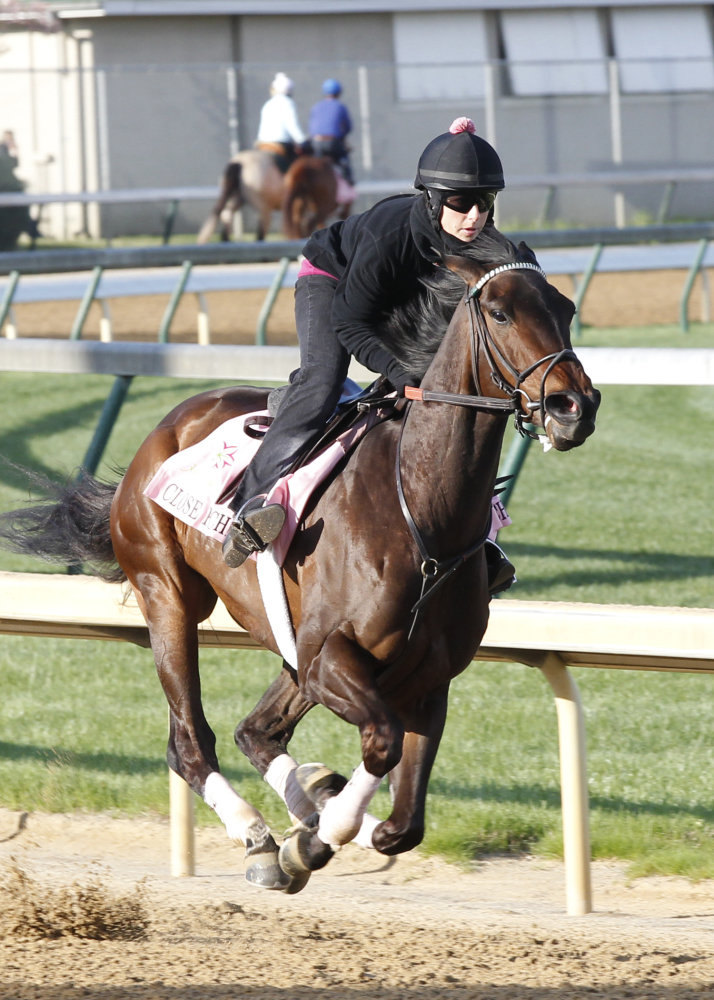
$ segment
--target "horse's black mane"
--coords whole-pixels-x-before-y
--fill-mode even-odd
[[[395,355],[409,371],[422,375],[426,372],[455,310],[464,294],[465,286],[463,279],[445,267],[437,267],[433,273],[421,279],[422,294],[386,317],[380,333]],[[459,245],[459,255],[472,260],[487,270],[520,260],[535,261],[532,252],[522,243],[517,247],[494,227],[490,226],[481,232],[473,243]]]

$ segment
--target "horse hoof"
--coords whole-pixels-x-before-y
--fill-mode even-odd
[[[303,878],[306,882],[311,872],[318,870],[324,867],[334,854],[333,849],[318,838],[314,830],[302,829],[297,831],[280,846],[279,859],[280,867],[286,875],[295,880],[296,884]]]
[[[307,884],[312,873],[310,870],[293,875],[289,876],[290,880],[288,885],[284,891],[289,895],[295,894],[303,890]]]
[[[337,794],[347,785],[347,779],[338,773],[331,770],[322,764],[316,763],[299,765],[295,771],[295,777],[302,791],[320,813],[329,799]]]
[[[288,891],[291,884],[291,878],[282,868],[279,862],[279,854],[276,842],[269,833],[265,838],[255,843],[249,842],[246,847],[246,880],[253,885],[262,888],[283,891]]]

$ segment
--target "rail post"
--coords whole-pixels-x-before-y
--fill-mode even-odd
[[[701,265],[708,247],[709,240],[705,238],[699,241],[696,254],[687,276],[680,301],[680,326],[683,332],[687,333],[689,329],[688,304],[694,282],[701,268]]]
[[[1,333],[11,309],[14,296],[20,277],[20,272],[17,270],[12,270],[9,275],[9,279],[0,307],[0,333]]]
[[[574,300],[576,311],[573,320],[573,332],[576,339],[580,339],[581,333],[581,323],[579,313],[580,308],[591,280],[599,262],[603,249],[603,243],[597,243],[594,247],[589,263],[580,281],[577,285]]]
[[[274,277],[261,309],[258,320],[256,330],[256,344],[259,346],[265,346],[267,341],[266,329],[268,320],[280,290],[281,290],[290,261],[289,257],[282,257],[279,262],[277,271]]]
[[[184,260],[182,266],[182,271],[178,282],[171,296],[169,303],[162,319],[158,334],[158,339],[160,343],[168,343],[170,326],[183,294],[191,272],[193,264],[192,260]]]
[[[86,289],[71,331],[69,340],[77,340],[81,338],[83,327],[87,317],[90,308],[95,297],[96,291],[103,273],[103,265],[98,265],[93,268],[91,279]]]
[[[81,468],[89,474],[94,474],[96,470],[120,410],[127,396],[133,377],[129,375],[118,375],[115,379],[111,390],[105,402],[91,442],[83,460]]]

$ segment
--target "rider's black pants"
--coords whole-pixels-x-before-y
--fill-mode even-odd
[[[300,367],[290,375],[290,385],[281,401],[277,416],[269,428],[256,454],[246,470],[230,507],[236,510],[252,497],[268,492],[279,478],[287,472],[302,452],[317,439],[338,403],[347,374],[350,357],[333,332],[331,316],[336,280],[320,275],[309,275],[298,278],[295,291],[295,314],[300,353]]]

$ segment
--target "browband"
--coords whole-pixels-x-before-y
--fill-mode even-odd
[[[497,267],[483,275],[469,293],[469,297],[475,296],[490,279],[503,272],[518,269],[524,269],[533,270],[537,272],[547,280],[547,276],[539,265],[527,262],[513,262]]]

